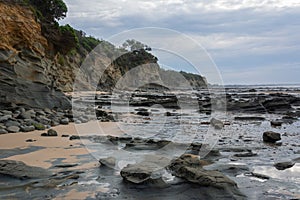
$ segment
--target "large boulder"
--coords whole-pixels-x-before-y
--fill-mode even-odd
[[[135,184],[148,184],[159,183],[163,182],[162,177],[159,172],[160,171],[162,167],[156,163],[150,162],[145,161],[137,164],[130,164],[123,168],[120,173],[124,180]]]
[[[171,161],[171,162],[168,168],[174,176],[175,176],[187,181],[187,182],[197,184],[201,186],[212,187],[222,189],[227,192],[235,196],[243,197],[243,195],[239,192],[237,188],[237,184],[232,180],[220,172],[219,171],[209,170],[204,169],[203,166],[208,164],[206,163],[208,162],[200,160],[198,156],[187,154],[189,155],[184,155]]]
[[[112,157],[106,157],[108,158],[103,158],[99,159],[99,163],[101,164],[102,167],[102,165],[107,167],[111,167],[111,168],[115,167],[116,163],[116,158]]]
[[[20,131],[20,128],[17,126],[9,126],[7,129],[8,132],[12,133],[16,133]]]
[[[32,126],[23,126],[19,127],[21,128],[21,131],[26,132],[34,131],[35,129],[35,127],[31,125]]]
[[[202,186],[223,187],[229,186],[233,186],[236,187],[237,185],[236,183],[218,171],[213,171],[205,170],[202,168],[198,168],[186,166],[181,166],[178,170],[174,171],[174,175],[178,177],[182,178],[190,182],[198,184]]]

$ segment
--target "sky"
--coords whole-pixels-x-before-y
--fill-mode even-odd
[[[68,24],[100,39],[109,39],[114,35],[132,29],[147,27],[156,27],[174,30],[191,38],[196,42],[201,45],[215,64],[224,84],[286,84],[300,83],[300,0],[105,0],[64,0],[68,7],[68,13],[66,18],[59,23]],[[178,70],[193,71],[174,59],[160,59],[166,61],[162,64]],[[191,49],[183,47],[187,55]],[[213,78],[208,78],[208,82],[214,82]],[[205,71],[201,74],[206,76]],[[198,59],[195,52],[195,59]]]

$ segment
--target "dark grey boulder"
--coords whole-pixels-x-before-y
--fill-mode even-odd
[[[34,117],[34,115],[32,111],[30,110],[25,112],[24,112],[19,115],[19,118],[24,119],[32,119],[30,118]]]
[[[7,134],[8,132],[8,131],[4,129],[0,129],[0,135],[3,134]]]
[[[36,115],[40,115],[45,116],[47,114],[45,112],[41,110],[37,110],[36,113]]]
[[[46,125],[50,125],[51,124],[51,120],[44,116],[39,116],[35,118],[35,120],[42,124]]]
[[[19,122],[10,120],[6,122],[3,124],[7,127],[14,126],[20,126],[21,124]]]
[[[284,123],[283,120],[275,120],[273,121],[272,121],[269,123],[273,126],[280,126]]]
[[[7,110],[3,110],[0,112],[4,115],[12,115],[13,114],[12,111]]]
[[[150,112],[146,111],[140,111],[136,113],[137,115],[146,116],[150,116]]]
[[[77,135],[73,135],[69,137],[69,140],[79,140],[80,138],[81,137]]]
[[[266,131],[268,132],[264,132],[263,135],[263,141],[266,142],[270,143],[274,143],[280,140],[281,140],[281,136],[280,133],[278,133],[271,131]]]
[[[48,133],[42,133],[41,136],[48,137],[53,137],[58,136],[57,132],[55,130],[51,129],[50,129],[46,132]]]
[[[295,162],[291,161],[281,161],[283,162],[278,162],[274,164],[274,167],[279,170],[283,170],[293,167],[295,164]]]
[[[62,134],[64,135],[61,135],[61,137],[65,137],[65,138],[70,136],[66,134]]]
[[[68,125],[69,123],[69,119],[68,118],[64,118],[60,120],[60,124],[64,125]]]
[[[48,136],[58,136],[57,131],[53,130],[54,129],[49,129],[47,132]]]
[[[22,126],[20,127],[22,132],[30,132],[35,130],[35,127],[33,126]]]
[[[20,128],[17,126],[11,126],[7,128],[7,131],[11,133],[16,133],[20,131]]]
[[[12,118],[12,115],[5,115],[0,117],[0,122],[4,122]]]
[[[78,164],[76,163],[70,163],[66,164],[60,164],[54,166],[57,168],[68,168],[78,166]]]
[[[32,139],[28,139],[24,142],[35,142],[37,140]]]

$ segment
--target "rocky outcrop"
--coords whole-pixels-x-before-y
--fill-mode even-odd
[[[211,187],[223,189],[225,193],[229,193],[236,198],[244,198],[244,196],[237,188],[237,184],[232,180],[220,172],[219,171],[209,170],[204,169],[203,166],[207,164],[205,161],[201,160],[196,156],[187,154],[173,160],[168,167],[171,171],[174,176],[181,178],[191,183],[197,184],[201,186]]]
[[[37,167],[29,166],[24,163],[20,161],[8,160],[0,160],[0,175],[3,175],[12,177],[20,179],[40,178],[43,178],[51,176],[51,173],[46,170],[42,168]]]

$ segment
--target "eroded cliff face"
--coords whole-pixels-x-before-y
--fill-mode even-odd
[[[1,90],[0,97],[2,105],[6,103],[23,104],[33,107],[60,107],[65,108],[70,107],[69,101],[61,91],[70,91],[72,88],[72,81],[74,78],[72,65],[60,66],[57,61],[58,55],[51,55],[52,50],[45,37],[43,37],[41,30],[41,26],[30,7],[14,3],[0,2],[0,30],[1,34],[0,39],[0,78]],[[71,61],[76,62],[76,55]]]

